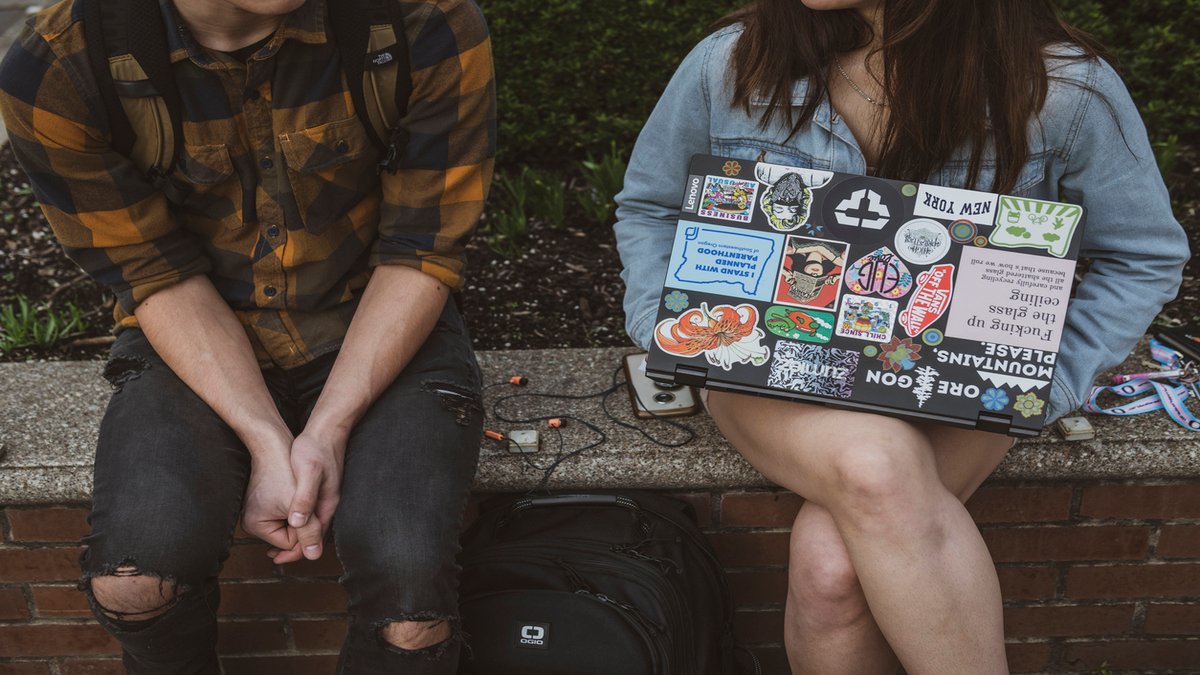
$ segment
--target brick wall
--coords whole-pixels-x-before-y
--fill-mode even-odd
[[[987,484],[969,505],[997,562],[1004,598],[1010,662],[1013,672],[1091,672],[1104,664],[1115,670],[1200,673],[1200,481],[1163,483]],[[0,675],[102,675],[121,673],[116,645],[89,617],[85,599],[73,586],[78,575],[76,542],[86,529],[84,508],[8,508],[0,519]],[[344,596],[335,580],[339,570],[333,559],[274,567],[264,555],[265,547],[241,533],[223,573],[220,646],[227,675],[331,674],[344,628]],[[741,641],[755,647],[769,673],[787,673],[781,645],[788,529],[801,500],[773,490],[678,495],[692,502],[726,569],[738,607],[736,630]]]

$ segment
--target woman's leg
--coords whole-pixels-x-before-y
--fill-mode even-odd
[[[891,418],[768,399],[713,393],[709,401],[713,416],[726,436],[762,474],[810,500],[799,516],[793,541],[801,550],[793,580],[809,579],[809,585],[792,583],[789,630],[817,629],[832,635],[824,644],[805,639],[789,645],[799,672],[891,672],[885,649],[889,643],[910,674],[960,672],[969,662],[972,673],[1006,673],[999,588],[990,555],[962,503],[1001,459],[1011,443],[1006,437],[908,423]],[[815,600],[826,612],[796,612],[802,602]],[[856,602],[855,575],[870,612]],[[849,663],[829,663],[844,655]]]

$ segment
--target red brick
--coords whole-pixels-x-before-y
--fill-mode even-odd
[[[793,493],[777,491],[763,492],[729,493],[722,495],[720,505],[720,523],[722,527],[791,527],[804,499]]]
[[[305,559],[279,566],[280,575],[290,577],[323,577],[336,578],[341,576],[343,570],[332,546],[327,546],[320,558],[314,561]]]
[[[1131,629],[1134,611],[1134,605],[1116,605],[1110,606],[1008,607],[1004,609],[1005,635],[1011,637],[1073,637],[1122,635]]]
[[[5,511],[10,525],[10,540],[17,542],[55,542],[78,543],[82,537],[88,533],[90,529],[86,522],[88,510],[77,508],[46,508],[16,509],[10,508]]]
[[[1064,521],[1069,519],[1072,496],[1072,488],[1068,486],[1042,486],[1028,487],[1006,486],[985,486],[976,492],[966,504],[968,510],[977,523],[1026,523]]]
[[[218,653],[223,655],[232,654],[253,654],[285,650],[288,646],[285,624],[281,619],[273,621],[249,621],[223,622],[219,624],[218,637]]]
[[[9,656],[20,656],[24,657],[45,656],[97,655],[119,653],[118,644],[96,623],[79,624],[32,624],[0,625],[0,657]]]
[[[1009,669],[1010,673],[1040,673],[1049,669],[1049,662],[1051,654],[1051,647],[1049,643],[1039,642],[1035,643],[1006,643],[1006,651]]]
[[[224,584],[221,589],[222,599],[219,613],[225,615],[278,614],[311,612],[320,613],[340,613],[346,610],[346,600],[344,592],[338,584],[333,582],[315,583],[247,583]]]
[[[982,534],[995,562],[1098,560],[1137,560],[1147,557],[1152,528],[1148,526],[1118,527],[1065,527],[1047,526],[1043,527],[984,529]]]
[[[666,496],[686,502],[691,505],[696,516],[697,525],[701,528],[709,528],[713,526],[713,512],[711,496],[709,493],[671,493]]]
[[[1079,513],[1081,517],[1107,519],[1189,519],[1200,518],[1200,483],[1194,483],[1155,486],[1147,485],[1105,485],[1084,487]]]
[[[1161,669],[1186,669],[1191,673],[1200,661],[1200,640],[1163,640],[1143,641],[1126,640],[1092,643],[1066,643],[1063,661],[1072,665],[1072,669],[1081,669],[1087,671],[1104,666],[1111,670],[1126,669],[1148,670]]]
[[[27,661],[23,662],[18,662],[0,663],[0,675],[51,675],[50,665],[46,662],[38,662]]]
[[[42,618],[57,618],[88,617],[92,616],[85,594],[73,586],[31,586],[36,614]]]
[[[1158,556],[1162,558],[1200,558],[1200,525],[1167,525],[1162,528],[1157,549]]]
[[[221,573],[221,579],[272,579],[275,575],[275,566],[271,558],[267,557],[266,552],[269,547],[265,544],[237,544],[231,547],[229,558],[224,562]]]
[[[1058,569],[1051,567],[1022,566],[1024,567],[998,567],[997,572],[1004,600],[1025,599],[1046,599],[1055,597],[1058,577]]]
[[[320,650],[334,650],[339,649],[345,637],[347,624],[346,620],[298,620],[292,619],[291,625],[296,647],[299,651]]]
[[[1200,564],[1145,564],[1140,565],[1090,566],[1073,567],[1068,570],[1066,594],[1072,598],[1137,598],[1192,597],[1200,595]]]
[[[80,575],[79,559],[80,549],[76,547],[59,547],[55,548],[36,548],[32,549],[14,548],[0,550],[0,582],[54,581],[77,580]]]
[[[765,570],[728,573],[727,577],[735,606],[742,607],[784,603],[786,599],[788,581],[786,570]]]
[[[717,553],[719,559],[724,567],[736,567],[774,565],[786,565],[788,557],[789,532],[763,533],[718,533],[709,535],[709,539]]]
[[[739,611],[735,613],[734,624],[734,634],[739,644],[747,645],[770,644],[780,644],[783,639],[783,622],[784,614],[782,610],[769,610],[767,611]]]
[[[1144,630],[1147,634],[1156,635],[1176,635],[1193,636],[1200,635],[1200,605],[1194,604],[1181,605],[1167,604],[1152,604],[1147,607],[1145,617]]]
[[[70,660],[62,662],[59,667],[61,675],[125,675],[126,671],[119,659],[100,660],[95,658],[94,660]]]
[[[328,675],[336,669],[337,655],[316,656],[312,655],[296,656],[249,657],[235,658],[222,658],[222,664],[225,675]]]
[[[0,590],[0,620],[24,620],[30,618],[30,614],[25,597],[19,588],[5,588]]]

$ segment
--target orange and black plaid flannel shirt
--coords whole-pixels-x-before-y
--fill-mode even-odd
[[[134,307],[153,293],[194,275],[206,274],[243,323],[261,364],[294,367],[339,347],[374,265],[397,264],[414,267],[457,289],[462,285],[463,251],[481,213],[491,177],[495,147],[495,96],[489,37],[482,13],[471,0],[402,0],[412,57],[413,92],[405,125],[412,136],[396,174],[377,173],[378,152],[354,112],[332,38],[326,34],[326,0],[310,0],[287,16],[273,37],[245,62],[198,46],[168,0],[161,1],[174,71],[184,108],[184,144],[174,174],[191,190],[180,204],[172,205],[142,177],[130,160],[111,149],[104,109],[87,57],[79,2],[65,0],[39,14],[7,56],[0,80],[0,107],[15,151],[60,243],[75,263],[116,293],[118,328],[136,325]]]

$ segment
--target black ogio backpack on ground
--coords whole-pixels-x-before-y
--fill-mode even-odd
[[[567,495],[541,498],[498,498],[485,503],[480,517],[463,536],[461,610],[470,650],[464,653],[460,673],[478,675],[733,675],[732,603],[719,562],[696,525],[690,504],[650,493],[624,492],[616,494]]]

